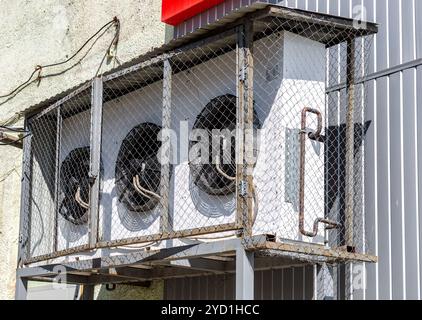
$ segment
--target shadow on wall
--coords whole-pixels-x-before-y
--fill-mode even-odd
[[[106,285],[96,286],[95,291],[94,299],[97,300],[162,300],[164,293],[164,281],[152,281],[150,287],[146,288],[146,287],[117,284],[114,290],[108,290]]]

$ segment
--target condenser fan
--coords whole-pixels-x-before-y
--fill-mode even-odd
[[[60,181],[61,201],[59,209],[60,215],[70,222],[76,225],[81,225],[86,223],[88,219],[90,188],[89,178],[90,158],[90,148],[88,147],[73,149],[61,164],[60,177]]]
[[[150,123],[144,123],[132,129],[123,141],[119,151],[115,169],[115,174],[117,194],[120,201],[131,211],[142,213],[152,210],[157,204],[159,200],[161,173],[161,167],[157,155],[161,146],[161,141],[158,140],[158,135],[161,130],[160,126]]]
[[[227,195],[235,192],[236,157],[235,134],[231,135],[230,150],[226,150],[226,157],[223,158],[225,146],[224,141],[220,146],[219,151],[213,153],[213,148],[212,143],[213,139],[212,134],[213,130],[219,130],[219,132],[233,132],[236,128],[236,96],[228,94],[213,99],[209,102],[198,116],[194,125],[193,130],[198,129],[204,129],[207,131],[209,140],[209,160],[206,165],[202,160],[200,164],[190,162],[190,166],[191,174],[194,184],[207,193],[213,195]],[[260,128],[260,123],[254,109],[254,130]],[[190,150],[194,145],[198,142],[190,142]],[[227,153],[230,153],[230,158],[227,162]],[[217,152],[217,158],[213,158]]]

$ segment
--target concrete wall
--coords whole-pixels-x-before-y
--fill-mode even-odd
[[[165,41],[166,31],[165,25],[160,22],[161,0],[33,0],[18,0],[14,1],[0,0],[0,71],[0,96],[6,94],[25,81],[33,71],[35,66],[49,64],[65,60],[73,54],[92,35],[101,27],[116,16],[120,19],[121,25],[120,39],[117,52],[118,62],[114,60],[105,63],[104,71],[134,58],[154,47],[158,47]],[[58,74],[42,80],[40,84],[33,83],[11,98],[0,98],[0,124],[21,124],[20,113],[24,109],[94,77],[106,50],[114,36],[114,28],[110,28],[91,48],[91,44],[73,60],[65,65],[43,70],[43,75]],[[21,152],[14,147],[0,146],[0,257],[0,299],[12,299],[14,295],[14,275],[16,264],[19,218],[21,159]],[[127,290],[121,295],[134,297],[139,293],[144,296],[145,289],[135,288],[130,294]],[[160,298],[159,290],[154,289],[149,297]],[[118,294],[112,294],[113,298],[119,298]]]

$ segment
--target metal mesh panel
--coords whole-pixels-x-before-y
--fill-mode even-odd
[[[28,227],[27,238],[27,258],[36,258],[71,249],[82,248],[88,244],[88,226],[90,187],[89,179],[90,157],[90,107],[91,87],[82,89],[45,110],[28,121],[28,127],[30,131],[31,151],[30,157],[26,164],[26,174],[30,178],[27,203],[28,221],[24,224]]]
[[[104,81],[104,101],[102,127],[102,157],[105,169],[102,178],[99,227],[100,242],[113,242],[118,243],[126,240],[139,241],[160,233],[160,218],[163,206],[161,198],[161,165],[159,161],[159,152],[161,147],[160,134],[162,127],[162,91],[163,63],[159,62],[110,80]]]
[[[57,163],[56,155],[57,135],[57,110],[54,110],[37,119],[30,121],[29,126],[32,136],[31,178],[31,185],[29,201],[29,211],[28,257],[40,256],[54,252],[55,214],[55,208],[56,186],[55,179]]]
[[[209,233],[233,229],[236,219],[236,141],[237,110],[236,87],[236,53],[232,35],[231,39],[225,38],[220,39],[216,42],[211,42],[201,47],[179,53],[172,61],[172,72],[173,70],[171,103],[172,119],[172,130],[177,138],[178,145],[177,152],[173,154],[174,170],[170,188],[171,228],[175,231],[189,230],[185,235],[202,238],[198,235],[208,229]],[[207,236],[206,240],[222,236],[217,234],[216,236]]]

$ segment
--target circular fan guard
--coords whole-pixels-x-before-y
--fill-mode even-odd
[[[72,150],[62,163],[60,171],[60,187],[61,201],[59,209],[59,214],[68,221],[76,225],[80,225],[85,224],[88,220],[88,209],[80,203],[89,203],[90,185],[89,179],[90,157],[90,147],[85,147]]]
[[[158,135],[161,130],[160,126],[150,123],[143,123],[132,129],[123,141],[116,160],[115,174],[117,194],[120,201],[131,211],[142,213],[152,210],[157,204],[159,200],[153,197],[148,197],[139,193],[134,187],[133,178],[139,176],[139,184],[144,188],[150,191],[158,194],[160,193],[161,169],[161,165],[158,160],[157,155],[161,147],[161,141],[158,141]]]
[[[218,170],[215,163],[216,159],[212,159],[213,155],[212,136],[212,130],[222,130],[227,129],[233,132],[236,128],[236,116],[237,112],[236,108],[237,102],[236,96],[228,94],[213,99],[209,102],[198,116],[192,130],[199,129],[204,129],[207,131],[209,140],[209,158],[208,164],[195,164],[190,161],[190,168],[192,179],[195,185],[205,192],[211,195],[227,195],[235,192],[235,186],[236,182],[223,176]],[[231,136],[231,158],[229,163],[223,161],[223,150],[220,146],[220,168],[227,176],[234,177],[236,174],[236,151],[235,136]],[[260,128],[260,123],[254,109],[254,131]],[[191,149],[197,142],[190,142],[189,148]],[[256,138],[253,142],[256,143]]]

